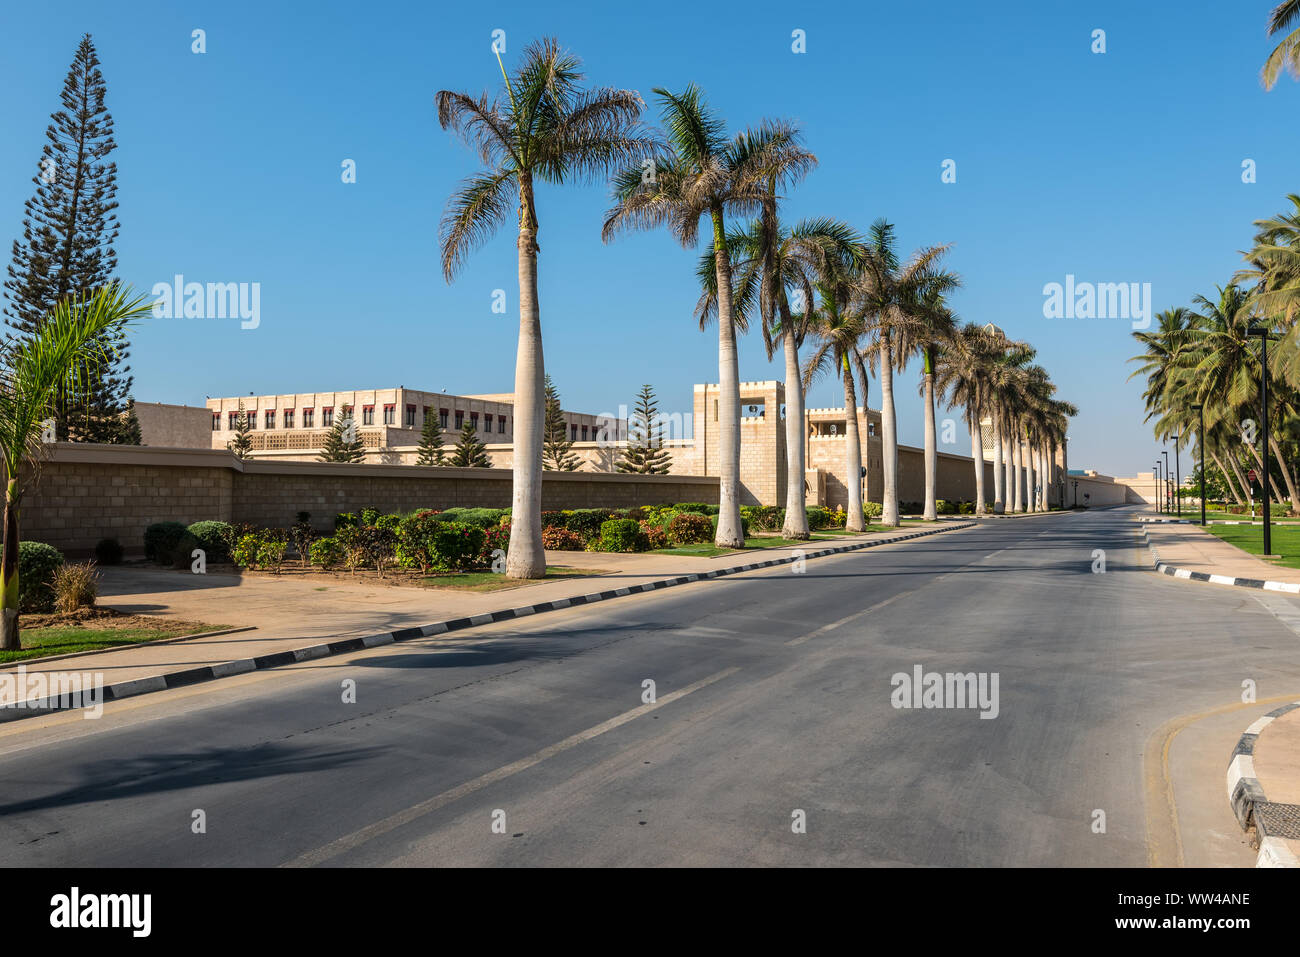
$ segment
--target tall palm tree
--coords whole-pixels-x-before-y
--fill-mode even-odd
[[[850,275],[828,276],[817,283],[818,305],[813,311],[809,326],[818,343],[807,360],[803,375],[803,387],[808,389],[819,372],[830,371],[841,376],[844,392],[845,430],[846,531],[861,531],[865,529],[861,478],[862,458],[852,357],[857,351],[866,329],[861,311],[854,302]]]
[[[980,423],[987,408],[990,391],[991,339],[984,329],[973,323],[966,323],[951,336],[947,347],[938,355],[934,375],[934,388],[949,409],[958,406],[964,407],[967,426],[970,434],[975,486],[975,515],[986,515],[985,463]]]
[[[689,248],[697,243],[701,219],[708,217],[712,232],[716,277],[719,348],[719,511],[716,544],[721,547],[742,547],[744,542],[740,513],[740,415],[739,376],[734,317],[732,265],[727,241],[726,216],[758,213],[770,192],[800,180],[816,163],[815,157],[802,146],[800,132],[790,124],[770,120],[728,139],[724,121],[710,109],[700,88],[690,84],[679,94],[658,87],[653,91],[661,105],[667,146],[653,157],[648,168],[627,167],[613,178],[614,206],[607,214],[602,235],[607,242],[622,229],[651,229],[665,224],[682,245]]]
[[[947,250],[948,246],[933,246],[919,249],[904,263],[899,256],[894,226],[883,219],[878,219],[869,228],[862,265],[857,274],[855,297],[873,338],[881,383],[882,472],[882,525],[899,525],[897,420],[893,392],[893,372],[905,367],[906,357],[896,346],[895,338],[913,333],[921,323],[931,296],[942,295],[958,284],[956,276],[938,269],[938,261]]]
[[[113,283],[95,292],[62,300],[47,315],[45,320],[31,336],[0,341],[0,450],[5,472],[4,537],[0,569],[0,649],[11,651],[21,649],[19,626],[19,515],[21,499],[29,487],[39,481],[39,468],[46,447],[42,441],[42,423],[60,403],[84,400],[100,370],[113,361],[125,343],[125,324],[148,313],[153,305],[142,298],[131,299],[125,289]]]
[[[1266,89],[1272,90],[1284,68],[1294,78],[1300,78],[1300,0],[1284,0],[1270,12],[1268,23],[1268,35],[1272,36],[1290,29],[1293,25],[1297,27],[1281,39],[1268,58],[1261,72],[1261,80]]]
[[[937,517],[936,491],[937,487],[937,447],[935,373],[940,352],[949,345],[956,331],[956,317],[947,305],[944,295],[931,287],[923,296],[914,315],[915,320],[899,330],[896,346],[898,354],[904,362],[914,354],[922,357],[922,374],[919,390],[924,402],[924,491],[923,520],[934,521]],[[959,280],[954,274],[950,282],[953,287],[959,285]]]
[[[613,168],[639,162],[653,151],[655,141],[637,125],[644,103],[635,91],[605,88],[583,91],[580,58],[561,49],[553,38],[529,44],[512,76],[502,67],[504,94],[491,99],[448,90],[437,92],[438,122],[474,148],[485,169],[466,179],[449,199],[441,224],[441,260],[445,278],[450,283],[471,252],[496,232],[514,208],[517,212],[517,248],[520,327],[517,349],[514,404],[513,507],[506,573],[511,578],[539,578],[545,575],[545,558],[541,538],[541,483],[545,414],[544,363],[537,276],[539,222],[535,202],[537,184],[600,180]]]

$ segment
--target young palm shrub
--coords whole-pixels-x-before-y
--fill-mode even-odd
[[[607,214],[602,236],[608,241],[624,229],[650,229],[665,225],[685,248],[697,244],[701,220],[707,217],[711,230],[718,296],[719,404],[718,427],[720,491],[716,543],[719,547],[744,547],[744,537],[740,513],[740,400],[732,267],[727,238],[726,217],[758,212],[769,189],[799,181],[816,163],[815,157],[802,146],[798,129],[784,122],[765,120],[760,126],[728,139],[724,121],[710,109],[700,88],[690,84],[679,94],[658,87],[653,91],[661,104],[667,144],[646,166],[629,166],[615,176],[613,187],[615,205]]]
[[[512,522],[506,569],[508,578],[544,578],[546,565],[541,536],[541,482],[545,412],[543,347],[537,277],[539,223],[535,203],[536,185],[602,179],[612,168],[638,163],[653,151],[655,143],[637,125],[644,102],[635,91],[606,88],[582,90],[581,61],[550,39],[528,45],[518,68],[508,75],[503,65],[504,90],[495,99],[442,89],[436,96],[440,124],[467,142],[477,153],[485,169],[465,180],[449,200],[441,225],[442,269],[449,283],[464,264],[469,252],[493,235],[512,212],[516,211],[520,327],[516,360]]]
[[[70,614],[82,608],[93,608],[97,599],[99,575],[92,560],[82,563],[66,563],[56,571],[53,584],[56,609],[62,614]]]
[[[19,581],[17,561],[19,542],[19,506],[27,487],[39,480],[39,465],[46,448],[42,441],[43,423],[59,403],[86,397],[99,371],[121,351],[126,323],[149,312],[151,305],[143,297],[132,299],[123,287],[113,283],[98,291],[68,298],[55,305],[31,336],[0,342],[0,451],[6,475],[3,554],[0,560],[0,649],[18,651],[21,647],[18,620]]]

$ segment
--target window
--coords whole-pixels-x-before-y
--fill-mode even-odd
[[[275,428],[275,410],[265,410],[264,414],[265,428],[270,429]]]
[[[460,431],[463,427],[464,421],[464,412],[458,409],[455,413],[455,428]]]
[[[408,428],[412,428],[415,426],[416,406],[408,404],[406,407],[406,412],[405,423]]]
[[[445,408],[441,408],[439,412],[440,423],[440,427],[445,430],[448,426],[448,420],[449,410]]]
[[[239,420],[240,413],[236,411],[232,411],[228,413],[228,426],[229,430],[233,431],[237,429]]]
[[[374,425],[374,405],[363,406],[363,416],[362,425]]]
[[[422,416],[421,425],[422,425],[428,422],[430,411],[430,407],[425,406],[422,410]]]
[[[876,435],[875,422],[868,423],[868,431],[869,437],[873,437]]]
[[[385,404],[383,408],[383,425],[395,425],[395,404]]]
[[[570,427],[570,431],[571,441],[577,441],[577,432],[578,428],[576,424],[572,424]]]
[[[506,430],[506,417],[502,415],[498,417],[498,434],[504,434]]]
[[[220,423],[221,417],[220,412],[214,412],[212,415],[212,431],[220,431]]]
[[[484,433],[491,433],[492,429],[493,419],[494,418],[492,414],[485,414]]]
[[[588,441],[588,425],[581,425],[582,441]]]
[[[322,425],[325,427],[332,427],[334,410],[333,407],[322,407]]]
[[[255,409],[245,412],[247,423],[249,429],[256,429],[258,422]]]
[[[470,412],[470,420],[471,426],[475,432],[478,432],[478,412]]]
[[[285,409],[284,411],[283,427],[289,429],[294,427],[294,409]]]
[[[310,408],[305,408],[301,411],[303,412],[302,419],[303,428],[312,428],[314,424],[314,409]]]

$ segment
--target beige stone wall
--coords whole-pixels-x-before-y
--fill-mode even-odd
[[[143,445],[163,447],[205,449],[211,446],[211,415],[207,408],[159,403],[145,403],[137,402],[134,407],[141,429]]]
[[[335,513],[373,507],[387,511],[475,506],[505,508],[511,504],[512,472],[504,469],[431,469],[403,466],[241,461],[226,452],[63,444],[53,446],[50,459],[43,464],[40,481],[24,501],[19,523],[23,539],[48,542],[73,557],[89,554],[100,539],[115,536],[131,554],[142,550],[143,530],[153,522],[217,520],[288,527],[299,510],[309,511],[317,528],[330,530]],[[550,509],[594,507],[617,508],[685,501],[718,502],[717,477],[547,472],[543,478],[543,508]]]

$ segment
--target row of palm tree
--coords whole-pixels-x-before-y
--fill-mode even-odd
[[[873,368],[881,381],[883,461],[883,523],[898,525],[897,429],[892,377],[916,357],[922,360],[926,415],[926,516],[934,517],[936,462],[935,403],[950,394],[960,376],[952,370],[961,337],[945,298],[961,281],[940,265],[947,246],[924,247],[902,260],[892,224],[879,219],[863,237],[838,219],[807,219],[788,227],[780,218],[781,197],[818,164],[795,124],[769,119],[734,134],[694,84],[678,92],[655,88],[663,126],[657,131],[642,125],[643,100],[634,90],[581,89],[580,61],[551,39],[530,44],[513,74],[501,67],[505,88],[494,98],[444,90],[436,94],[440,123],[476,149],[484,168],[464,181],[450,199],[441,226],[442,267],[450,282],[474,247],[488,239],[516,208],[520,322],[516,370],[513,516],[506,574],[534,579],[545,574],[540,515],[544,367],[537,276],[539,226],[535,201],[537,185],[610,179],[613,201],[601,229],[606,242],[627,231],[664,228],[687,249],[697,245],[703,224],[709,242],[699,268],[703,291],[697,311],[701,327],[717,323],[719,375],[719,510],[716,543],[723,548],[744,546],[740,509],[740,399],[737,337],[758,321],[770,359],[780,347],[786,360],[788,476],[785,534],[793,539],[810,537],[804,506],[803,393],[817,375],[831,370],[844,380],[846,412],[857,410],[856,374],[865,406],[868,369]],[[981,377],[968,412],[978,435],[980,416],[991,412],[1031,471],[1061,430],[1047,412],[1052,387],[1044,375],[1032,395],[1026,370],[988,378],[972,366],[961,374]],[[856,414],[849,414],[849,528],[862,527],[861,455]],[[814,345],[804,364],[798,354],[807,339]],[[980,370],[996,350],[980,350]],[[1002,361],[1015,352],[1013,344],[1002,344]],[[982,487],[982,454],[977,456],[977,480]]]
[[[1257,222],[1252,248],[1242,253],[1245,265],[1211,296],[1198,295],[1189,307],[1178,307],[1159,312],[1155,329],[1133,334],[1144,350],[1131,360],[1139,364],[1132,376],[1146,375],[1145,406],[1157,439],[1173,439],[1178,450],[1190,445],[1194,436],[1221,474],[1236,504],[1243,504],[1252,495],[1245,470],[1257,467],[1275,501],[1289,500],[1292,510],[1300,512],[1300,487],[1295,466],[1300,456],[1300,263],[1300,195],[1290,193],[1286,212]],[[1269,397],[1269,432],[1262,432],[1264,383]],[[1264,477],[1262,444],[1267,441],[1273,466]],[[1273,340],[1264,363],[1263,333]]]

